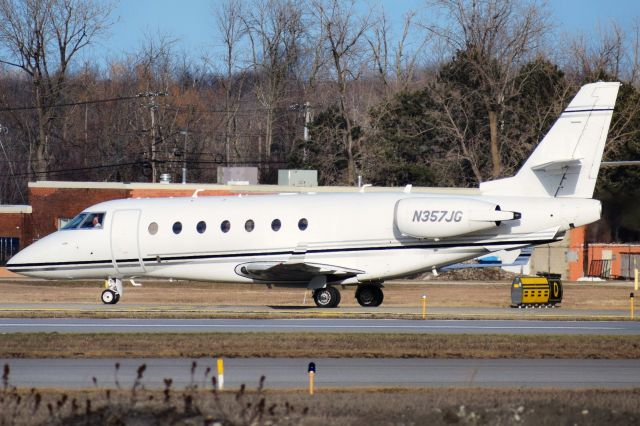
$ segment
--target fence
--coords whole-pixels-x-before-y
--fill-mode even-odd
[[[606,279],[611,277],[611,259],[600,259],[598,260],[591,260],[589,264],[589,269],[588,276],[593,277],[598,277]]]

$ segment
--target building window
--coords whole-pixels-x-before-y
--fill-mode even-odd
[[[11,237],[0,237],[0,265],[5,265],[8,260],[19,251],[20,245],[19,238]]]
[[[245,222],[245,230],[248,232],[252,232],[254,229],[255,225],[253,220],[250,219]]]
[[[308,226],[308,220],[305,218],[301,218],[298,223],[298,228],[302,231],[306,230]]]
[[[279,231],[281,227],[281,221],[278,219],[274,219],[271,224],[271,227],[273,231]]]
[[[225,233],[229,232],[230,228],[230,222],[227,220],[225,220],[221,223],[220,228],[223,233]]]
[[[201,234],[205,232],[206,228],[206,222],[202,221],[198,222],[196,227],[197,231],[197,232]]]
[[[175,222],[172,227],[174,234],[180,234],[182,230],[182,226],[181,222]]]
[[[149,234],[154,235],[158,232],[158,224],[155,222],[151,222],[148,227],[148,230]]]

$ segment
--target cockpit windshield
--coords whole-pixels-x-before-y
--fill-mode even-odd
[[[83,229],[101,229],[103,226],[103,222],[105,214],[101,212],[99,213],[83,212],[78,215],[74,218],[62,228],[62,230]]]

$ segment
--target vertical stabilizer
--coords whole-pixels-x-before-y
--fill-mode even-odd
[[[593,193],[620,83],[616,82],[599,82],[588,84],[583,86],[515,176],[481,183],[479,188],[483,194],[496,195],[591,198]]]

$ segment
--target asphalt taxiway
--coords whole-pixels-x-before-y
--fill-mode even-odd
[[[323,319],[313,318],[291,319],[108,319],[30,318],[0,318],[0,333],[34,333],[38,332],[53,333],[136,333],[151,332],[155,333],[220,332],[315,332],[388,333],[506,334],[526,335],[534,334],[563,335],[640,335],[640,321],[592,321],[538,320],[423,320],[369,319]]]
[[[637,388],[640,381],[640,360],[588,360],[522,359],[518,360],[438,359],[363,359],[242,358],[225,360],[224,371],[225,389],[236,389],[242,384],[254,389],[262,375],[266,377],[265,388],[305,388],[308,383],[307,366],[312,360],[316,365],[315,382],[318,390],[325,388],[410,387],[433,387],[552,388],[564,389],[587,388]],[[9,381],[11,385],[24,388],[34,387],[43,388],[131,388],[139,366],[146,364],[142,384],[147,388],[163,389],[165,377],[173,380],[172,388],[182,388],[188,385],[211,388],[211,377],[216,371],[216,360],[211,358],[193,360],[183,359],[21,359],[0,360],[0,364],[8,363],[10,367]],[[197,366],[192,370],[194,360]],[[116,361],[120,365],[116,371]]]

